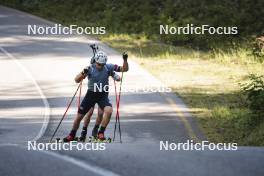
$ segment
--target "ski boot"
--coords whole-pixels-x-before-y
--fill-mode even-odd
[[[89,142],[96,142],[97,140],[97,138],[98,128],[94,128],[92,131],[92,136],[89,136],[88,141]]]
[[[111,143],[112,141],[112,139],[110,138],[106,138],[104,135],[104,133],[100,132],[99,131],[98,135],[97,139],[98,137],[97,142],[106,143]]]
[[[86,138],[86,136],[80,136],[78,139],[79,142],[85,142]]]
[[[98,130],[98,128],[94,128],[92,131],[92,136],[93,138],[97,138]]]
[[[69,135],[67,137],[63,138],[63,142],[68,142],[75,141],[77,139],[73,136]]]
[[[87,133],[88,132],[83,130],[81,133],[81,135],[78,140],[78,141],[83,142],[85,142]]]
[[[98,140],[103,141],[106,139],[104,135],[104,133],[100,132],[99,132],[97,136]]]

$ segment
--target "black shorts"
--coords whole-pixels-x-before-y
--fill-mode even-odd
[[[85,115],[91,108],[95,106],[96,102],[97,103],[99,107],[103,110],[105,106],[111,106],[112,108],[112,104],[109,101],[108,96],[108,92],[93,92],[88,90],[81,104],[79,110],[78,108],[78,113]]]

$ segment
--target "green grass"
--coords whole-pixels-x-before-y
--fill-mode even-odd
[[[210,59],[207,57],[209,56],[191,49],[187,49],[183,47],[176,47],[174,46],[161,43],[156,43],[152,41],[147,39],[146,36],[142,35],[136,35],[130,34],[132,35],[124,34],[112,34],[108,35],[100,36],[99,38],[113,47],[121,51],[128,51],[134,56],[138,58],[142,58],[146,59],[146,58],[155,60],[171,58],[172,56],[176,59],[183,59],[187,57],[191,58],[195,58],[202,57],[205,59]]]
[[[150,41],[145,37],[141,35],[126,35],[117,35],[101,36],[101,40],[120,51],[128,51],[131,58],[137,62],[170,87],[172,87],[174,92],[182,98],[189,107],[194,116],[198,119],[201,128],[211,142],[236,142],[240,145],[264,146],[264,122],[260,115],[255,114],[248,109],[245,95],[241,94],[239,83],[245,82],[248,75],[252,73],[255,74],[264,74],[263,64],[255,61],[255,58],[250,55],[250,51],[240,48],[227,53],[219,51],[204,52],[195,50],[188,48],[176,47],[159,43],[155,43]]]

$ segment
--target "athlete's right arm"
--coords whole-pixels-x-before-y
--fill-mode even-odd
[[[83,79],[86,79],[84,78],[88,75],[89,69],[91,67],[87,67],[83,69],[83,71],[76,75],[75,80],[76,83],[80,83]]]
[[[80,83],[82,79],[83,80],[86,76],[87,75],[83,75],[82,71],[81,73],[77,74],[75,78],[75,82],[78,83]]]

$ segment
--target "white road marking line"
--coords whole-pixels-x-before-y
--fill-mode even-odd
[[[46,97],[40,87],[37,82],[32,75],[19,61],[19,60],[7,51],[1,46],[0,45],[0,50],[16,63],[17,65],[24,73],[33,83],[37,90],[40,95],[41,98],[43,102],[45,107],[44,114],[44,120],[41,128],[37,136],[34,137],[32,141],[36,141],[43,136],[43,135],[47,128],[50,117],[50,107]]]
[[[56,152],[46,151],[37,150],[35,151],[40,152],[48,155],[65,161],[75,165],[81,168],[90,172],[92,172],[96,174],[97,175],[106,176],[121,176],[113,172],[102,168],[97,166],[91,165],[87,163],[69,156],[55,153]],[[14,146],[22,148],[26,148],[17,144],[13,144],[9,143],[6,144],[0,144],[0,147],[9,146]]]
[[[41,152],[62,160],[69,162],[86,170],[94,173],[99,175],[106,176],[119,176],[119,175],[113,172],[102,168],[97,166],[91,165],[82,161],[76,159],[72,157],[65,155],[58,154],[54,152],[44,151],[39,151]]]
[[[18,144],[8,143],[4,143],[6,144],[0,144],[0,147],[9,146],[18,146]]]

